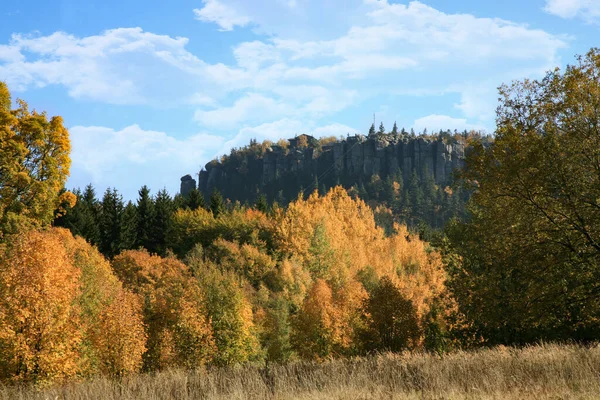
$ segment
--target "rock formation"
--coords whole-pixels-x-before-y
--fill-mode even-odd
[[[209,162],[199,174],[198,189],[207,197],[215,187],[222,192],[224,196],[233,200],[253,201],[259,193],[264,193],[273,201],[278,195],[289,200],[297,195],[300,189],[309,190],[316,185],[327,187],[340,184],[346,187],[368,180],[377,175],[382,179],[391,174],[401,174],[406,182],[415,171],[421,179],[432,176],[438,186],[451,183],[453,170],[462,166],[464,161],[465,146],[462,142],[451,136],[441,137],[432,137],[383,134],[367,137],[360,135],[350,136],[343,140],[322,145],[310,135],[301,135],[290,140],[287,149],[277,145],[272,145],[261,151],[252,151],[252,147],[235,152],[219,161],[215,160]],[[193,180],[191,176],[187,175],[181,179],[181,194],[189,192]]]

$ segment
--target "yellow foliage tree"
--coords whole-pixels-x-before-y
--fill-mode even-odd
[[[26,102],[19,100],[17,109],[11,110],[11,100],[9,91],[5,83],[0,82],[0,221],[3,226],[11,219],[25,217],[46,224],[52,221],[54,211],[64,199],[59,199],[59,193],[69,175],[70,161],[70,144],[69,135],[60,116],[55,116],[49,119],[45,112],[30,111]],[[3,230],[7,230],[6,225]]]
[[[126,286],[140,297],[144,305],[144,320],[148,336],[147,351],[144,355],[144,369],[149,370],[162,369],[171,366],[182,366],[193,368],[203,365],[212,359],[214,352],[214,344],[211,325],[203,305],[203,296],[198,285],[194,282],[188,268],[182,263],[171,257],[163,258],[149,254],[145,251],[125,251],[113,259],[113,269]]]
[[[123,287],[113,272],[109,263],[96,249],[80,237],[74,238],[67,229],[53,229],[54,233],[59,236],[73,265],[80,270],[81,295],[79,302],[81,309],[81,318],[83,325],[84,337],[82,348],[81,372],[85,374],[101,373],[113,376],[120,376],[139,371],[142,363],[142,356],[146,349],[145,345],[146,341],[141,306],[139,298]]]
[[[81,273],[72,263],[59,237],[53,232],[31,231],[10,237],[0,256],[0,373],[3,380],[9,380],[42,382],[63,380],[74,376],[78,371],[80,358],[79,353],[82,327],[79,302],[80,293],[79,280]]]

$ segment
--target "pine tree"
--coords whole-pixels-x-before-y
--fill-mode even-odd
[[[385,134],[386,132],[384,127],[383,122],[381,122],[379,127],[378,134]]]
[[[255,208],[259,211],[263,212],[264,213],[268,213],[269,209],[269,207],[266,196],[264,194],[260,194],[262,195],[259,195],[257,200],[255,204]]]
[[[398,130],[397,125],[395,120],[393,127],[392,132],[391,132],[394,137],[397,137],[398,135]]]
[[[121,248],[121,222],[123,210],[123,203],[122,196],[114,189],[108,188],[105,193],[102,201],[101,212],[99,219],[100,236],[99,249],[106,257],[112,258],[120,252]]]
[[[137,213],[136,206],[129,200],[124,209],[122,217],[121,232],[121,249],[135,249],[137,242],[137,232],[138,228],[137,219]]]
[[[215,188],[212,193],[211,195],[210,202],[210,210],[212,211],[213,215],[215,218],[224,213],[225,211],[225,207],[223,198],[221,194],[218,189]]]
[[[192,210],[195,210],[199,208],[205,208],[206,204],[203,196],[201,192],[197,189],[194,189],[190,191],[186,197],[186,203],[188,207]]]
[[[370,128],[369,131],[368,136],[371,137],[375,135],[376,131],[375,132],[375,127],[374,123],[373,123]]]
[[[154,207],[149,188],[145,184],[139,191],[139,197],[137,201],[137,234],[136,232],[137,240],[136,247],[143,247],[151,251],[153,229],[152,227],[154,215]]]
[[[99,219],[100,205],[96,197],[95,190],[91,184],[87,184],[81,197],[78,201],[82,207],[81,221],[79,227],[80,235],[86,239],[91,245],[98,245],[100,240]]]
[[[172,213],[174,212],[173,202],[165,188],[157,193],[154,205],[154,211],[152,231],[152,251],[162,256],[164,256],[166,252],[166,234],[170,226]]]

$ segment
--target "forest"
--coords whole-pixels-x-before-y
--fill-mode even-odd
[[[292,365],[308,361],[314,365],[382,353],[423,352],[439,357],[496,346],[524,346],[544,342],[572,342],[586,347],[600,338],[600,50],[593,49],[564,70],[550,70],[543,79],[518,81],[500,87],[494,140],[483,140],[477,135],[465,139],[471,148],[451,187],[392,179],[377,192],[382,201],[342,186],[300,192],[294,200],[282,204],[261,194],[253,204],[229,201],[216,189],[207,198],[198,190],[174,196],[142,186],[136,202],[124,202],[117,189],[108,188],[100,198],[93,186],[69,191],[64,187],[70,170],[70,139],[61,117],[31,110],[23,99],[13,103],[8,86],[0,82],[0,381],[3,385],[26,384],[48,386],[100,376],[121,379],[142,372],[157,373],[179,368],[188,371],[244,365]],[[439,193],[468,192],[464,210],[455,212],[442,229],[421,229],[409,220],[419,218],[400,199]]]

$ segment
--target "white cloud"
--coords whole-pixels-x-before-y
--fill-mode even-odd
[[[189,39],[177,38],[145,32],[138,28],[120,28],[106,31],[99,35],[80,38],[61,32],[57,32],[48,36],[26,36],[14,34],[9,45],[0,47],[0,68],[0,75],[13,90],[21,91],[31,86],[41,87],[53,84],[64,85],[73,98],[87,98],[114,104],[164,104],[166,98],[175,102],[182,99],[186,92],[194,87],[194,75],[198,74],[206,64],[184,49]]]
[[[72,174],[68,184],[73,187],[82,187],[91,182],[97,189],[102,191],[110,186],[115,186],[128,199],[135,198],[138,188],[146,184],[155,191],[166,187],[172,195],[179,191],[177,178],[186,174],[199,171],[201,165],[216,154],[222,147],[224,142],[223,137],[200,133],[181,140],[162,132],[146,130],[137,125],[132,125],[120,130],[92,126],[88,127],[76,126],[69,129],[72,143]]]
[[[250,93],[239,99],[230,107],[225,107],[207,111],[201,110],[197,110],[194,117],[200,123],[205,126],[218,129],[230,129],[237,126],[242,123],[253,122],[275,118],[280,115],[288,113],[292,111],[290,106],[256,93]]]
[[[549,13],[564,18],[570,18],[579,17],[589,22],[593,21],[600,18],[600,2],[597,0],[546,0],[546,2],[544,10]]]
[[[236,8],[230,6],[218,0],[203,0],[204,6],[200,9],[193,9],[194,13],[197,19],[206,22],[213,22],[220,26],[222,31],[231,31],[236,26],[244,27],[251,22],[250,18],[244,15],[239,14]]]
[[[465,130],[486,130],[485,125],[469,123],[467,119],[459,118],[455,118],[445,115],[432,114],[415,120],[412,127],[417,132],[422,132],[425,128],[430,132],[436,132],[440,130],[455,129],[460,131]]]

